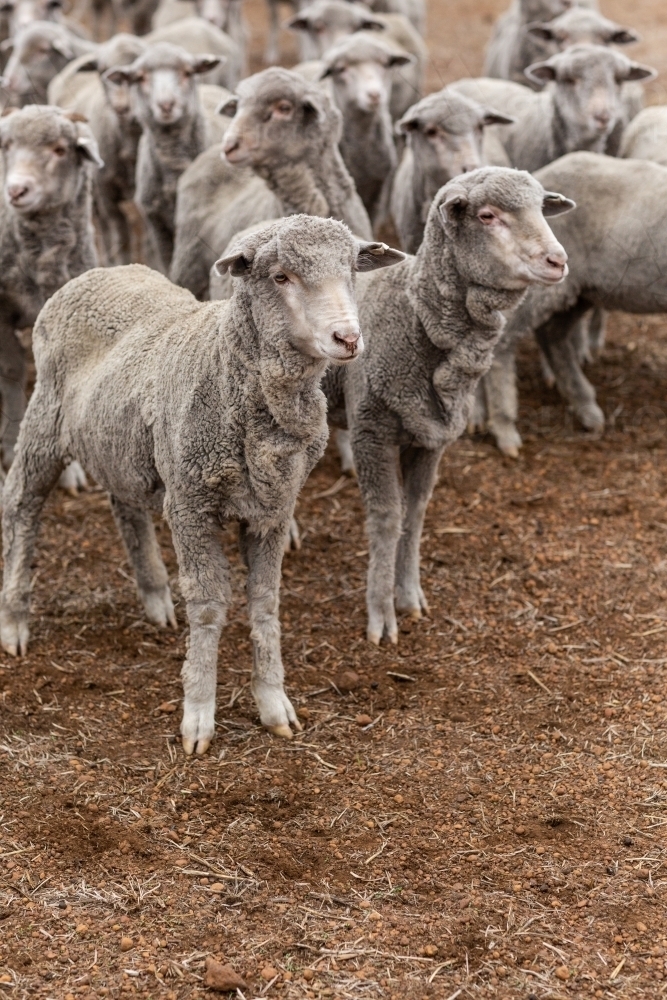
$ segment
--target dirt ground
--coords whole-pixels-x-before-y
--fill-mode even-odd
[[[667,803],[666,665],[667,519],[665,481],[667,333],[663,319],[614,317],[605,354],[591,369],[610,428],[599,440],[577,430],[556,394],[541,383],[534,346],[526,343],[520,358],[522,456],[516,463],[501,459],[488,439],[463,439],[447,454],[426,522],[422,572],[432,614],[420,622],[403,621],[398,648],[373,648],[365,640],[363,510],[354,481],[341,480],[334,454],[329,454],[307,484],[298,508],[304,548],[285,559],[282,616],[287,685],[306,730],[290,743],[271,738],[260,729],[248,688],[251,655],[240,566],[229,530],[237,596],[220,649],[217,737],[206,759],[184,760],[177,735],[185,636],[182,606],[178,633],[161,632],[144,622],[105,498],[98,490],[75,499],[58,495],[49,503],[36,566],[32,647],[25,661],[0,660],[0,995],[61,1000],[133,994],[163,1000],[203,999],[206,958],[230,964],[245,981],[237,997],[540,1000],[572,997],[657,998],[667,993],[666,851]],[[481,51],[500,3],[453,2],[431,6],[432,85],[481,69]],[[635,54],[667,72],[667,9],[664,5],[605,3],[605,13],[642,30],[645,40]],[[172,575],[177,571],[166,528],[159,530]],[[263,11],[250,7],[255,28]],[[663,99],[659,81],[650,99]]]

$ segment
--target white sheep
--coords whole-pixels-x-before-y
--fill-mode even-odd
[[[22,426],[16,458],[5,484],[3,522],[4,582],[0,605],[0,640],[10,655],[26,653],[31,559],[41,508],[67,457],[75,457],[109,491],[115,518],[135,570],[139,594],[149,619],[160,625],[176,622],[167,576],[159,551],[149,510],[162,511],[171,529],[190,631],[187,656],[182,673],[185,697],[181,730],[185,753],[204,753],[213,738],[218,641],[230,600],[230,572],[220,541],[221,526],[232,519],[240,522],[240,546],[248,567],[248,604],[254,650],[251,686],[263,726],[288,739],[301,725],[283,687],[278,604],[282,553],[298,492],[324,449],[327,440],[326,403],[319,384],[328,363],[347,364],[363,347],[354,295],[355,273],[398,262],[404,255],[376,243],[359,243],[345,226],[333,220],[298,216],[272,223],[243,242],[218,265],[235,276],[235,291],[229,302],[202,304],[159,274],[140,265],[90,271],[58,292],[41,312],[33,333],[38,380]]]

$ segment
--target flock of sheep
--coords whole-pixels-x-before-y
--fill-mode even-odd
[[[300,489],[325,448],[329,426],[336,428],[343,469],[355,471],[366,510],[369,541],[368,639],[397,641],[397,611],[419,617],[427,608],[419,574],[421,529],[443,450],[469,426],[489,428],[504,453],[518,454],[514,347],[520,334],[536,333],[545,369],[586,428],[601,428],[604,418],[581,366],[603,343],[604,311],[667,312],[667,244],[662,233],[667,191],[667,107],[642,108],[642,83],[656,75],[614,48],[637,40],[633,32],[608,20],[590,3],[573,7],[569,0],[516,0],[495,27],[484,78],[464,80],[421,98],[425,66],[424,11],[421,0],[375,0],[372,7],[343,0],[318,0],[297,8],[288,24],[302,39],[302,63],[245,76],[246,29],[240,0],[97,0],[67,18],[56,0],[17,0],[1,10],[3,84],[9,107],[0,121],[4,193],[0,211],[0,380],[2,415],[4,584],[0,601],[0,641],[12,656],[27,650],[31,565],[40,512],[55,482],[74,491],[86,484],[86,472],[107,490],[147,617],[158,625],[176,624],[169,583],[153,527],[152,511],[163,513],[171,529],[190,632],[185,665],[182,734],[185,753],[205,753],[214,734],[217,647],[230,599],[230,572],[220,543],[223,523],[236,520],[248,575],[248,606],[254,650],[251,686],[263,726],[285,738],[301,727],[283,686],[278,609],[282,552],[300,542],[293,512]],[[26,411],[24,407],[29,327],[38,378]],[[272,27],[266,58],[276,59],[279,0],[268,0]],[[404,253],[372,238],[391,218]],[[135,34],[112,33],[119,16],[132,19]],[[76,15],[88,25],[111,36],[94,43]]]

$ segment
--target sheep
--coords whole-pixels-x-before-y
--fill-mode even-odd
[[[371,224],[337,146],[341,133],[341,116],[329,95],[291,71],[272,67],[241,82],[236,95],[220,108],[225,115],[234,116],[225,136],[225,142],[206,151],[187,169],[178,185],[175,245],[170,277],[200,297],[207,295],[210,268],[235,234],[256,223],[291,214],[330,216],[348,224],[357,237],[372,240]]]
[[[104,166],[97,174],[93,187],[95,215],[107,262],[111,265],[129,263],[132,256],[132,228],[124,207],[134,199],[137,152],[142,130],[134,112],[132,90],[127,82],[113,83],[105,72],[112,67],[127,65],[140,56],[146,46],[135,36],[120,33],[101,46],[96,52],[73,61],[48,86],[49,103],[78,112],[86,117],[95,136]]]
[[[183,49],[165,42],[149,44],[143,53],[129,66],[112,68],[106,71],[105,78],[116,84],[132,85],[136,98],[136,115],[143,129],[138,148],[135,201],[143,215],[146,231],[148,261],[158,270],[168,273],[173,251],[176,190],[179,178],[190,163],[208,146],[221,139],[222,121],[213,114],[205,115],[195,79],[197,75],[207,73],[218,63],[220,57],[209,55],[191,55]],[[214,93],[214,105],[228,93],[219,88],[200,88]]]
[[[153,31],[168,27],[175,22],[198,16],[226,34],[236,44],[240,65],[239,79],[246,75],[246,49],[248,30],[243,14],[243,0],[162,0],[152,19],[152,27]],[[233,88],[238,80],[229,83]]]
[[[589,8],[576,6],[567,10],[558,17],[546,22],[536,22],[529,24],[526,29],[529,35],[549,44],[552,49],[551,54],[563,50],[576,44],[615,45],[633,44],[640,40],[640,36],[634,31],[608,19],[597,11]],[[529,61],[523,69],[537,60]]]
[[[64,460],[73,455],[109,492],[114,516],[135,571],[138,592],[148,618],[157,625],[176,624],[172,599],[149,511],[162,511],[171,529],[190,631],[187,657],[183,667],[184,707],[181,731],[185,754],[206,752],[213,736],[218,641],[230,600],[230,572],[220,541],[221,523],[240,521],[240,547],[248,567],[248,606],[254,650],[251,687],[263,726],[285,739],[301,728],[283,686],[278,607],[282,551],[299,489],[323,452],[327,440],[326,403],[319,383],[329,362],[346,365],[363,350],[354,295],[355,273],[397,263],[404,255],[377,243],[359,243],[345,226],[335,220],[298,216],[274,222],[240,243],[218,266],[235,275],[235,291],[229,302],[203,304],[144,265],[94,270],[66,285],[42,310],[35,328],[37,384],[22,426],[16,458],[5,484],[3,522],[4,578],[0,607],[0,641],[10,655],[25,654],[28,638],[29,569],[40,510]]]
[[[183,48],[193,55],[205,55],[212,54],[220,57],[218,64],[202,76],[201,83],[217,85],[232,90],[245,73],[245,58],[244,53],[236,42],[216,26],[200,17],[191,17],[168,25],[145,36],[143,40],[147,44],[166,42]]]
[[[514,366],[515,343],[522,334],[533,330],[555,376],[557,387],[584,428],[597,432],[604,427],[604,414],[596,402],[594,389],[581,371],[575,334],[578,321],[592,306],[638,314],[667,312],[667,247],[664,239],[665,221],[662,192],[667,196],[667,169],[649,161],[613,158],[586,152],[571,153],[535,174],[542,184],[556,184],[577,202],[578,207],[571,217],[553,222],[554,235],[568,248],[571,264],[569,278],[556,289],[533,289],[511,319],[485,385],[489,428],[501,451],[520,448],[521,439],[516,429],[517,405]]]
[[[621,92],[625,81],[646,81],[656,77],[656,70],[629,60],[624,54],[600,46],[576,45],[528,68],[525,75],[533,81],[552,84],[539,94],[514,83],[486,78],[461,80],[452,85],[458,92],[516,117],[516,123],[508,126],[494,126],[488,131],[500,140],[512,166],[534,172],[566,153],[581,149],[604,153],[613,131],[627,118]]]
[[[511,6],[496,22],[491,40],[488,45],[484,65],[485,77],[508,80],[539,88],[535,82],[525,80],[524,71],[531,64],[547,58],[555,51],[549,40],[529,30],[529,26],[538,23],[551,22],[573,6],[571,0],[513,0]],[[597,0],[581,0],[576,6],[598,11]]]
[[[423,520],[444,448],[463,432],[470,397],[479,378],[488,367],[505,322],[503,312],[517,307],[530,283],[559,283],[567,272],[567,255],[543,218],[571,209],[574,202],[548,191],[527,173],[496,167],[483,167],[451,180],[432,200],[421,248],[382,281],[369,276],[358,284],[359,318],[368,342],[364,356],[343,372],[328,372],[324,384],[332,425],[348,428],[360,488],[366,512],[369,553],[367,596],[369,641],[378,645],[384,635],[394,644],[397,640],[394,589],[397,609],[417,617],[428,608],[419,580],[419,547]]]
[[[454,177],[477,168],[483,164],[482,139],[484,127],[493,124],[511,124],[514,119],[472,101],[448,87],[429,95],[411,107],[397,124],[398,131],[407,137],[401,160],[393,181],[391,196],[391,212],[403,249],[414,254],[421,243],[426,219],[434,196],[441,187]]]
[[[362,33],[345,37],[325,53],[320,63],[319,79],[329,81],[334,100],[343,117],[343,131],[339,146],[343,159],[354,180],[358,192],[374,225],[379,224],[385,206],[387,184],[394,172],[397,161],[389,105],[392,82],[392,70],[410,64],[413,57],[382,41],[381,37],[371,37]]]
[[[0,204],[0,326],[0,395],[2,399],[2,423],[0,430],[3,465],[10,466],[13,460],[16,439],[25,408],[26,351],[16,334],[17,330],[32,327],[41,308],[49,297],[67,281],[97,264],[91,216],[91,189],[94,172],[102,165],[95,140],[88,126],[56,108],[32,105],[0,119],[0,136],[5,194]],[[82,470],[70,464],[62,484],[72,489],[85,483]]]
[[[61,24],[74,34],[84,38],[89,38],[87,31],[79,22],[68,17],[64,13],[62,0],[4,0],[3,8],[9,12],[10,20],[10,35],[14,35],[26,25],[35,21],[47,21]]]
[[[622,158],[641,159],[650,160],[667,167],[667,106],[656,105],[648,107],[640,112],[627,127],[624,132],[619,154]]]
[[[47,88],[52,79],[72,60],[78,56],[96,51],[96,45],[75,35],[61,24],[45,21],[36,21],[24,26],[10,42],[11,54],[2,76],[2,86],[9,92],[10,100],[21,107],[31,103],[44,105],[47,100]]]
[[[317,59],[346,36],[359,32],[381,32],[383,40],[396,46],[398,51],[402,51],[413,57],[413,63],[394,69],[390,107],[392,118],[397,119],[421,96],[427,53],[423,40],[409,21],[401,14],[374,14],[362,3],[349,3],[344,0],[316,0],[301,11],[287,23],[290,28],[303,34],[309,41],[310,50],[303,58]]]

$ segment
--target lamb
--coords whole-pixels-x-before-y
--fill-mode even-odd
[[[480,167],[483,163],[482,150],[483,128],[493,124],[511,124],[514,119],[472,101],[446,86],[439,92],[429,95],[410,108],[399,122],[397,128],[407,138],[400,164],[394,178],[391,195],[391,212],[403,249],[409,253],[415,253],[422,241],[425,223],[432,200],[439,189],[454,177]]]
[[[516,123],[508,126],[494,126],[488,131],[501,142],[512,166],[533,172],[565,154],[580,149],[604,153],[613,132],[627,119],[621,87],[625,81],[649,81],[657,75],[655,70],[630,60],[623,54],[601,46],[577,45],[553,56],[545,62],[532,65],[526,71],[526,76],[535,82],[552,84],[539,94],[514,83],[486,78],[461,80],[452,85],[458,92],[516,117]]]
[[[11,466],[18,432],[25,408],[26,351],[16,334],[17,330],[32,327],[39,311],[49,297],[71,278],[97,265],[92,220],[91,188],[94,172],[102,165],[94,138],[88,126],[56,108],[32,105],[0,119],[0,136],[4,181],[4,196],[0,204],[0,394],[2,398],[2,421],[0,435],[3,465]],[[85,482],[80,468],[70,465],[63,484],[73,489]]]
[[[143,40],[146,44],[165,42],[181,47],[193,55],[215,55],[219,57],[219,63],[200,78],[202,83],[216,85],[232,90],[245,73],[245,58],[243,52],[235,41],[216,26],[200,17],[191,17],[168,25],[145,36]]]
[[[529,30],[529,26],[536,23],[551,22],[573,6],[571,0],[513,0],[509,9],[497,20],[492,37],[487,48],[484,69],[485,77],[508,80],[527,85],[524,71],[529,65],[549,57],[554,51],[548,40]],[[583,0],[575,6],[598,11],[597,0]]]
[[[547,191],[527,173],[496,167],[482,167],[452,180],[438,192],[431,206],[421,248],[383,280],[370,276],[359,285],[359,318],[368,342],[364,357],[343,372],[329,372],[324,383],[332,425],[348,428],[357,474],[366,511],[370,553],[367,591],[368,639],[377,645],[385,635],[393,644],[398,640],[393,590],[398,610],[418,617],[428,608],[419,580],[419,546],[424,516],[444,448],[463,432],[470,397],[479,378],[489,366],[504,325],[503,312],[515,308],[531,283],[556,284],[567,274],[567,255],[543,219],[574,207],[572,201]]]
[[[330,81],[334,100],[343,117],[343,131],[339,145],[343,159],[354,180],[358,192],[374,225],[379,224],[386,202],[387,184],[394,172],[397,161],[389,105],[392,82],[392,70],[410,64],[412,57],[381,40],[361,33],[347,36],[325,53],[320,65],[319,79]]]
[[[605,416],[595,400],[595,391],[582,373],[577,352],[576,329],[578,320],[593,306],[639,314],[667,312],[667,253],[663,191],[667,197],[667,169],[649,161],[612,158],[585,152],[572,153],[539,171],[536,176],[543,185],[555,184],[578,202],[578,207],[571,217],[553,221],[554,234],[568,249],[571,265],[568,279],[556,289],[533,289],[508,323],[507,331],[485,383],[489,427],[501,450],[520,447],[521,439],[514,424],[517,418],[514,351],[516,340],[525,332],[534,331],[555,377],[558,389],[586,430],[602,430]]]
[[[362,239],[373,239],[370,221],[337,146],[341,135],[341,116],[328,94],[290,70],[272,68],[243,80],[234,96],[220,108],[225,115],[234,116],[221,145],[211,147],[188,168],[178,185],[175,246],[170,277],[200,297],[207,295],[210,267],[236,234],[250,226],[282,215],[299,214],[330,216],[345,223]]]
[[[143,130],[138,149],[135,200],[144,218],[147,240],[147,260],[158,270],[168,273],[173,251],[177,182],[187,167],[205,148],[221,138],[222,122],[215,114],[205,115],[195,79],[197,75],[207,73],[219,62],[219,57],[210,55],[191,55],[183,49],[165,42],[151,44],[130,66],[111,68],[104,76],[113,83],[132,85],[136,98],[136,113]],[[228,93],[219,88],[214,88],[213,105]]]
[[[31,557],[41,508],[67,456],[76,457],[109,492],[114,516],[134,567],[139,595],[148,618],[158,625],[175,624],[173,604],[149,511],[162,510],[172,532],[190,632],[187,657],[183,667],[184,707],[181,730],[185,754],[204,753],[213,739],[218,641],[230,600],[230,572],[220,541],[221,523],[240,521],[240,547],[248,567],[248,606],[254,650],[251,686],[263,726],[285,739],[301,728],[283,686],[278,608],[282,550],[298,493],[327,441],[326,402],[319,383],[329,362],[345,365],[363,350],[354,295],[355,273],[397,263],[404,255],[377,243],[359,243],[339,221],[299,216],[274,222],[246,239],[218,265],[235,276],[234,296],[228,302],[203,304],[143,265],[94,270],[70,283],[43,308],[35,328],[37,384],[21,430],[16,460],[6,480],[3,518],[4,582],[0,605],[0,640],[10,655],[24,654],[27,647]]]
[[[45,21],[35,21],[20,30],[11,41],[11,54],[4,71],[1,84],[9,93],[11,102],[22,107],[29,103],[45,104],[47,100],[47,89],[52,79],[72,60],[78,56],[96,51],[96,45],[75,35],[61,24]]]
[[[399,14],[374,14],[362,3],[349,3],[344,0],[317,0],[304,8],[287,23],[290,28],[303,34],[309,41],[310,50],[304,58],[317,59],[348,35],[359,32],[381,32],[383,40],[393,45],[400,51],[414,57],[412,62],[394,70],[390,108],[393,120],[399,118],[421,95],[427,58],[427,52],[422,38],[406,18]]]
[[[111,265],[130,263],[132,256],[132,228],[124,206],[134,199],[137,152],[142,130],[134,110],[134,96],[128,82],[113,83],[106,73],[111,67],[130,64],[143,53],[145,46],[137,36],[119,34],[100,46],[96,52],[73,61],[51,82],[48,92],[49,102],[85,116],[95,136],[104,166],[97,174],[94,185],[94,205],[99,236],[104,247],[107,263]]]

